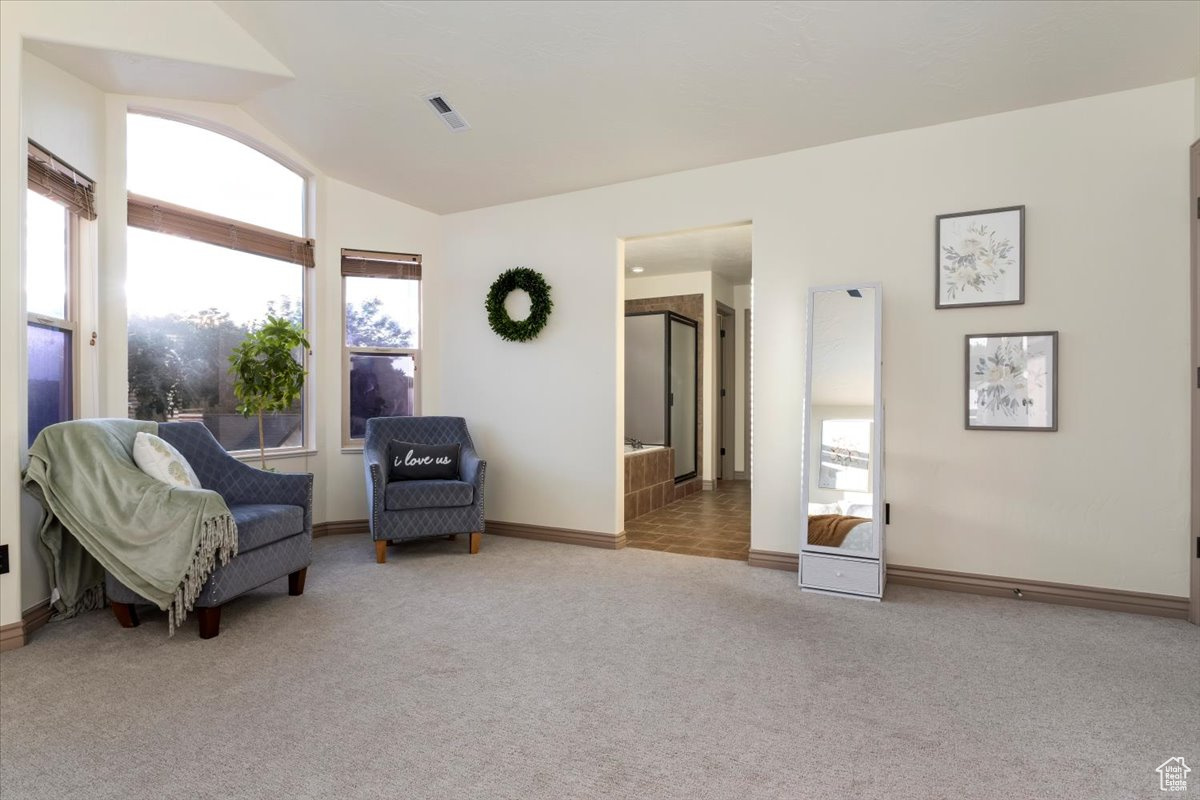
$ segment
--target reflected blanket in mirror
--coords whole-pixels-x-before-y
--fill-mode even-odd
[[[835,514],[809,516],[807,544],[812,545],[831,547],[840,547],[843,541],[853,528],[863,523],[870,522],[868,518]]]

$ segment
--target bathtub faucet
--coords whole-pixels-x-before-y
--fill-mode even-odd
[[[641,441],[634,438],[628,438],[628,436],[625,440],[625,444],[631,446],[634,450],[638,450],[642,449],[644,445]]]

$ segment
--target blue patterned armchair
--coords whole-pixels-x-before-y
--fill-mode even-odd
[[[385,563],[388,542],[469,533],[469,553],[477,554],[484,526],[484,482],[486,462],[477,455],[464,418],[431,416],[427,417],[375,417],[367,420],[363,453],[371,536],[375,543],[377,563]],[[388,481],[388,444],[394,440],[430,445],[457,444],[461,446],[459,480],[428,480]]]
[[[219,634],[221,607],[226,601],[287,575],[290,596],[301,596],[312,551],[312,474],[271,473],[256,469],[230,456],[204,425],[195,422],[161,423],[156,434],[176,448],[188,461],[204,488],[218,492],[226,502],[238,526],[239,552],[226,565],[218,565],[201,590],[195,605],[201,638],[209,639]],[[139,624],[135,604],[147,601],[106,573],[105,590],[115,615],[122,627],[134,627]]]

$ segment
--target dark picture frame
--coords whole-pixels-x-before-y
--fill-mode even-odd
[[[1004,207],[937,215],[935,219],[935,309],[960,308],[1023,304],[1025,300],[1025,205]],[[1011,239],[1015,228],[1016,243]],[[1015,268],[1015,275],[1009,273]]]
[[[987,430],[1053,432],[1058,430],[1059,331],[968,334],[964,337],[964,427],[968,430]]]

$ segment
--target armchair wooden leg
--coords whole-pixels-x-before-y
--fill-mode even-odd
[[[479,552],[482,534],[479,532],[472,532],[469,536],[469,553],[473,555]]]
[[[290,596],[299,596],[303,594],[307,569],[306,567],[289,574],[288,579],[288,592]]]
[[[199,622],[200,634],[200,639],[210,639],[215,637],[219,634],[221,611],[221,606],[203,607],[196,608]]]
[[[382,564],[386,563],[387,549],[387,540],[376,540],[375,543],[376,557],[377,563]]]
[[[114,615],[119,623],[124,628],[133,628],[138,626],[140,622],[135,606],[130,604],[110,602]]]

